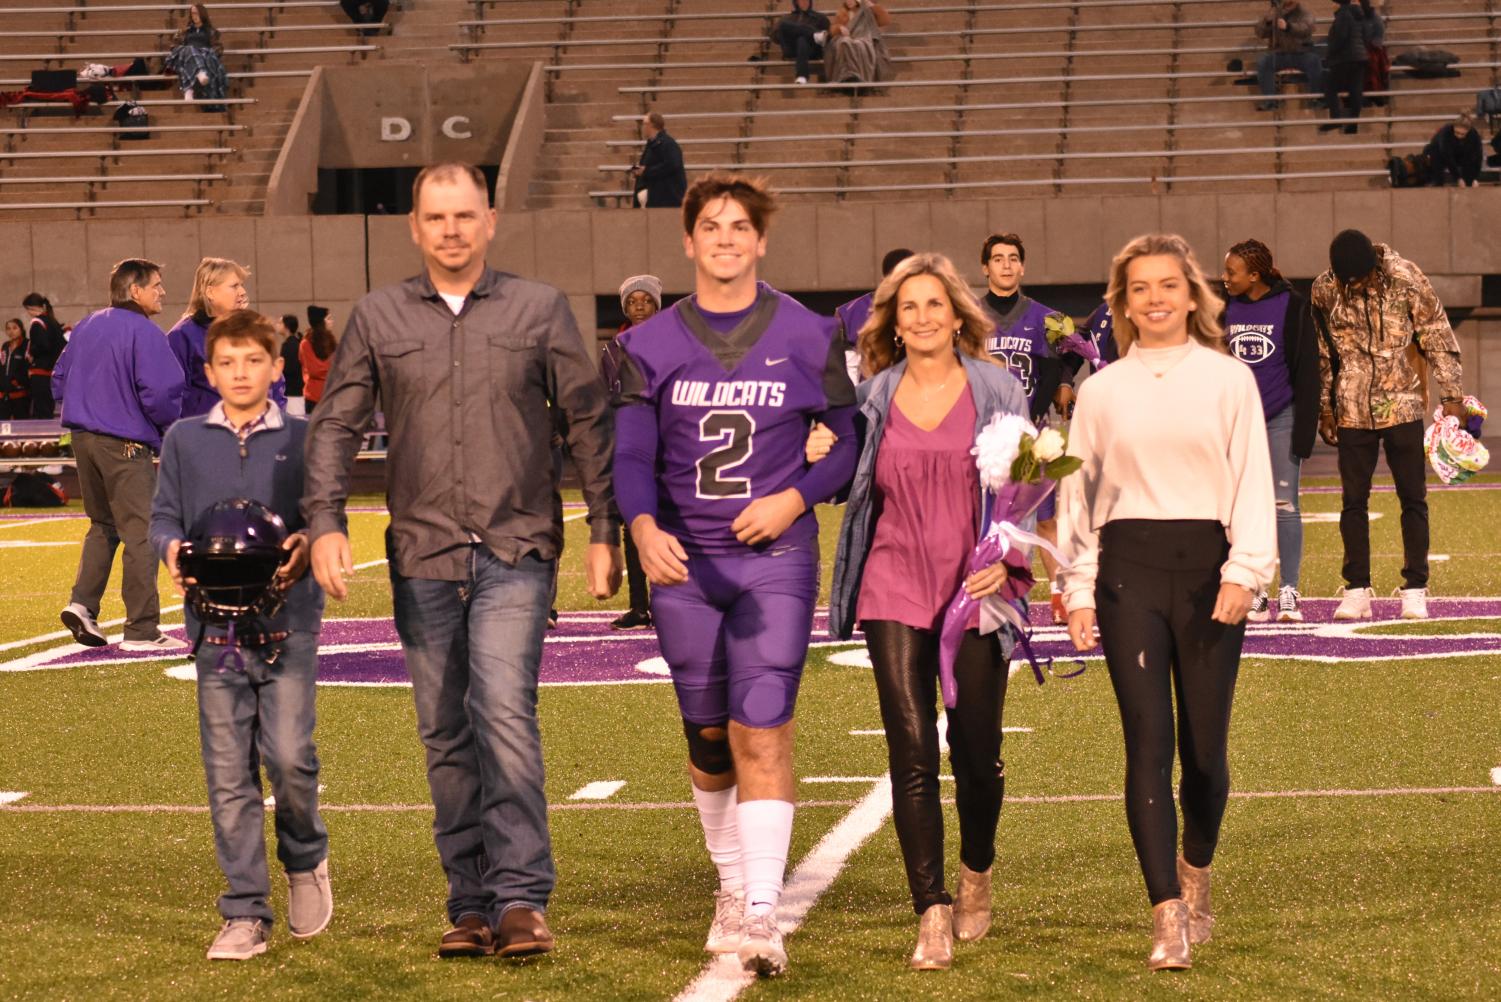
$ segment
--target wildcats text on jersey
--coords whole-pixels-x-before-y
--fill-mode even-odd
[[[701,380],[675,380],[672,385],[670,398],[672,405],[684,407],[780,407],[784,405],[787,383],[778,381],[743,380],[712,382]]]
[[[991,353],[1006,351],[1017,351],[1028,352],[1033,346],[1033,339],[1029,336],[1020,336],[995,334],[987,339],[987,350]]]

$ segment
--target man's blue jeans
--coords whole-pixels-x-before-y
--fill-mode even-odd
[[[523,905],[544,911],[556,880],[548,827],[537,703],[538,673],[555,563],[528,554],[512,568],[482,545],[471,546],[467,580],[446,581],[406,578],[392,569],[395,620],[413,687],[419,734],[425,747],[430,790],[435,809],[434,838],[449,885],[447,908],[450,922],[470,913],[496,922],[507,909]]]
[[[1267,421],[1267,431],[1273,476],[1281,585],[1299,588],[1303,543],[1303,534],[1299,495],[1300,469],[1301,460],[1292,451],[1292,444],[1295,408],[1291,404]]]
[[[226,647],[204,644],[196,656],[200,735],[218,863],[229,884],[217,904],[224,919],[247,917],[273,921],[265,846],[263,793],[259,771],[263,765],[276,801],[274,816],[278,859],[289,872],[313,870],[328,854],[328,833],[318,811],[319,762],[314,743],[317,633],[294,632],[284,640],[256,649],[240,648],[246,671],[215,669]]]
[[[1265,52],[1259,58],[1257,64],[1257,76],[1260,93],[1268,96],[1276,94],[1276,73],[1283,69],[1297,69],[1303,72],[1307,80],[1306,91],[1312,94],[1323,94],[1323,68],[1319,56],[1312,50],[1296,52]]]

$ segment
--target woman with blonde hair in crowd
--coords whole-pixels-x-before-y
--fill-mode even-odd
[[[885,8],[874,0],[841,0],[841,6],[830,27],[825,54],[827,78],[830,82],[874,83],[889,79],[892,74],[892,65],[881,30],[890,23],[891,17]]]
[[[168,343],[183,369],[186,383],[181,417],[191,417],[207,413],[221,400],[220,395],[208,381],[205,370],[205,341],[208,328],[215,319],[249,306],[249,298],[246,283],[251,271],[237,262],[224,258],[204,257],[197,266],[187,309],[180,320],[168,333]],[[271,389],[271,398],[280,406],[285,407],[285,379],[280,377]]]
[[[1151,970],[1189,968],[1190,944],[1208,942],[1211,932],[1210,870],[1229,793],[1228,730],[1247,614],[1256,593],[1271,581],[1277,554],[1275,504],[1265,422],[1255,376],[1227,352],[1218,319],[1224,308],[1182,237],[1158,234],[1135,238],[1113,260],[1107,294],[1122,358],[1083,382],[1070,429],[1069,450],[1084,466],[1060,485],[1060,543],[1071,566],[1063,573],[1070,639],[1081,653],[1095,647],[1095,622],[1122,719],[1126,758],[1125,797],[1128,824],[1153,909]],[[1182,855],[1177,854],[1178,820],[1172,788],[1175,736],[1181,765]]]
[[[929,971],[950,966],[954,939],[977,940],[989,929],[995,836],[1005,785],[1000,753],[1002,709],[1013,637],[1004,631],[981,635],[976,613],[957,655],[958,704],[948,715],[948,741],[957,794],[961,864],[955,897],[945,885],[943,820],[939,794],[939,739],[936,700],[940,630],[947,605],[961,586],[978,599],[994,597],[1008,577],[1001,563],[966,577],[967,561],[976,543],[982,508],[978,471],[970,451],[979,430],[995,414],[1027,415],[1028,401],[1019,383],[984,350],[993,324],[946,257],[924,252],[904,259],[879,286],[858,341],[864,369],[873,375],[858,387],[863,445],[840,532],[831,599],[830,634],[847,639],[859,620],[869,649],[888,749],[896,825],[914,908],[922,920],[910,967]],[[828,432],[820,430],[824,440],[809,442],[810,460],[827,452]]]

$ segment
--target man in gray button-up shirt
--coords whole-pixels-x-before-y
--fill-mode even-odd
[[[309,526],[314,574],[330,596],[343,600],[352,560],[344,511],[352,464],[379,397],[388,430],[387,490],[392,522],[387,536],[396,623],[410,675],[435,809],[435,839],[449,885],[448,912],[453,926],[440,940],[440,956],[515,955],[550,950],[554,940],[543,916],[554,882],[536,707],[538,668],[562,536],[550,443],[556,414],[581,478],[592,536],[585,561],[589,590],[598,598],[610,597],[620,584],[620,563],[610,477],[613,434],[607,399],[564,297],[554,288],[486,268],[485,255],[497,221],[481,173],[465,164],[426,168],[414,184],[412,235],[424,258],[424,274],[365,296],[351,313],[309,432],[304,511]]]

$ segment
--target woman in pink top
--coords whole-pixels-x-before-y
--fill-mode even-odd
[[[896,824],[914,907],[921,920],[912,968],[943,969],[951,963],[953,937],[978,940],[989,929],[991,864],[1005,780],[1000,754],[1002,710],[1012,638],[1008,629],[983,636],[973,621],[960,647],[956,667],[959,700],[948,716],[948,740],[958,802],[961,865],[956,898],[945,887],[943,822],[939,796],[939,741],[935,698],[940,628],[946,606],[961,586],[975,597],[993,597],[1007,576],[1000,563],[966,578],[964,569],[978,532],[981,487],[971,449],[978,429],[996,413],[1027,414],[1027,399],[1019,383],[983,349],[993,324],[944,256],[919,253],[906,259],[882,282],[858,341],[864,369],[873,375],[858,388],[864,442],[845,512],[835,567],[829,631],[847,639],[859,619],[869,648],[888,747]]]
[[[1083,382],[1070,430],[1069,453],[1084,461],[1079,472],[1061,482],[1060,539],[1070,563],[1063,580],[1071,640],[1080,652],[1094,648],[1095,618],[1123,724],[1126,756],[1125,801],[1129,828],[1153,907],[1153,941],[1147,965],[1154,970],[1190,967],[1190,943],[1206,942],[1212,928],[1209,875],[1229,792],[1227,729],[1251,598],[1271,580],[1277,552],[1271,466],[1259,392],[1251,370],[1228,354],[1217,318],[1224,309],[1181,236],[1151,235],[1132,240],[1113,261],[1107,294],[1122,358]],[[1182,855],[1177,854],[1177,816],[1171,784],[1175,744],[1181,755]]]

